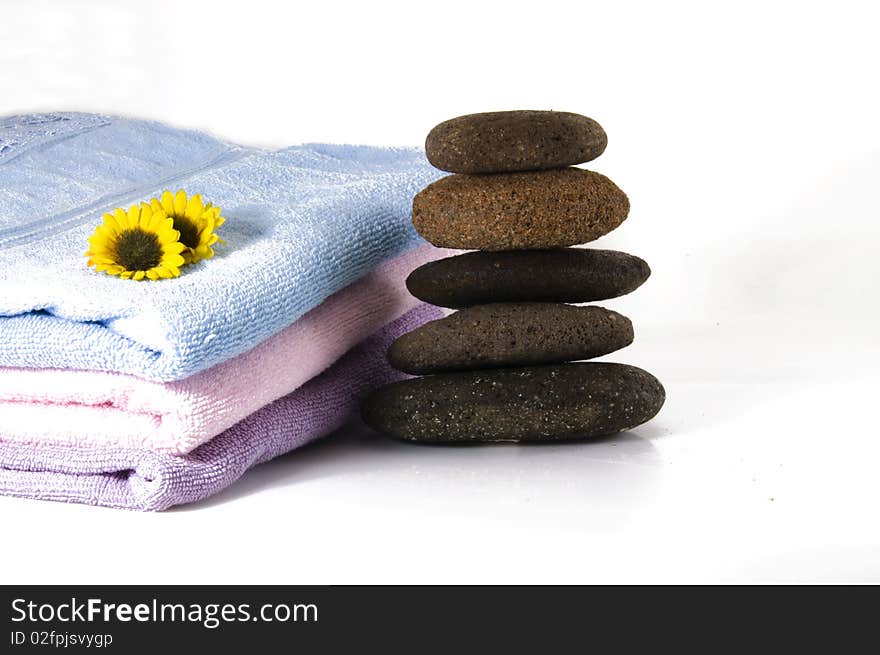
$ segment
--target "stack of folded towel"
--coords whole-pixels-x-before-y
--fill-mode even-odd
[[[156,123],[84,114],[44,114],[0,119],[0,494],[151,510],[199,500],[228,486],[250,468],[339,428],[368,389],[400,377],[385,363],[384,352],[394,338],[441,314],[409,296],[403,282],[413,268],[449,253],[419,245],[409,219],[413,194],[438,176],[416,150],[314,145],[267,151],[229,145],[202,133],[175,129]],[[87,240],[104,213],[157,196],[166,188],[183,188],[223,207],[222,245],[214,258],[187,266],[180,277],[156,282],[124,280],[86,268]]]

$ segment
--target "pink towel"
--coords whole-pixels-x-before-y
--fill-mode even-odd
[[[144,449],[176,455],[188,453],[260,408],[292,392],[332,364],[349,349],[419,304],[405,289],[405,278],[415,267],[450,253],[427,245],[388,262],[330,298],[289,327],[244,354],[185,379],[169,383],[154,382],[116,373],[68,370],[0,368],[0,441],[77,447],[108,446]]]
[[[266,406],[186,455],[174,456],[148,450],[110,447],[80,448],[0,443],[0,495],[91,504],[141,510],[161,510],[175,505],[194,502],[220,492],[237,480],[251,468],[302,446],[339,428],[355,410],[360,399],[374,387],[408,377],[390,368],[385,357],[386,348],[395,338],[441,316],[443,312],[437,307],[421,304],[351,350],[326,370],[292,393]]]

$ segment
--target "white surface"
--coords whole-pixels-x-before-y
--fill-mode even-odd
[[[316,140],[419,144],[435,122],[463,113],[510,108],[554,108],[582,112],[599,120],[611,135],[608,151],[590,166],[609,175],[630,195],[633,209],[624,227],[594,245],[626,249],[649,260],[654,276],[630,297],[604,303],[634,319],[637,343],[611,358],[653,371],[667,386],[668,403],[656,420],[626,435],[596,443],[550,447],[424,448],[380,440],[354,429],[256,470],[224,494],[200,505],[156,515],[1,498],[0,582],[288,582],[535,582],[880,581],[878,394],[878,189],[880,182],[879,10],[872,3],[739,3],[727,12],[710,3],[313,3],[197,3],[5,2],[0,11],[0,113],[67,108],[134,114],[213,131],[230,139],[270,146]]]

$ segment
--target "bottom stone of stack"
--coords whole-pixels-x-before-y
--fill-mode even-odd
[[[582,362],[568,364],[446,373],[394,383],[375,390],[362,404],[362,418],[373,429],[399,439],[421,442],[549,442],[593,438],[630,429],[649,420],[658,413],[665,400],[665,390],[659,381],[648,372],[630,365],[600,362]]]

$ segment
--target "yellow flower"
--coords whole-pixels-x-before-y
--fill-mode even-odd
[[[173,228],[173,220],[160,211],[156,213],[150,206],[134,205],[127,211],[117,207],[112,214],[104,214],[103,224],[98,226],[89,240],[90,247],[86,254],[89,258],[88,265],[112,275],[127,279],[141,280],[145,277],[154,280],[179,276],[184,260],[181,254],[185,247],[179,240],[179,232]]]
[[[179,189],[175,195],[166,189],[160,199],[154,198],[149,201],[153,211],[162,211],[173,219],[174,229],[179,232],[181,241],[185,247],[182,254],[187,264],[214,257],[213,245],[221,240],[213,231],[226,221],[220,214],[220,208],[204,202],[199,194],[188,197],[185,191]]]

